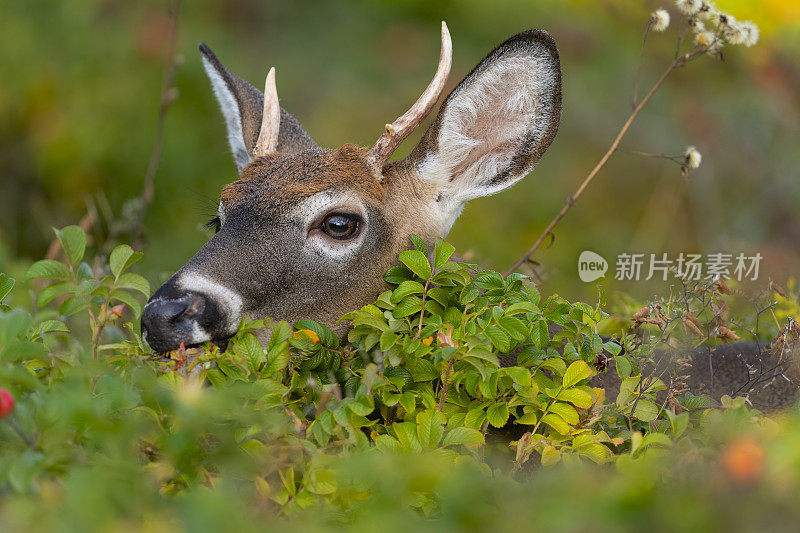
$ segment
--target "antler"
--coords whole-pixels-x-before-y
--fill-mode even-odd
[[[452,45],[450,35],[446,24],[443,20],[441,30],[441,38],[442,42],[439,62],[435,76],[417,101],[410,109],[391,124],[386,124],[384,132],[367,154],[367,162],[380,174],[382,167],[402,141],[417,127],[433,108],[442,92],[450,71],[452,59]]]
[[[260,157],[274,154],[277,150],[279,128],[280,126],[280,111],[275,80],[275,70],[273,66],[269,71],[265,81],[264,100],[262,118],[262,122],[258,138],[252,154],[256,157]]]

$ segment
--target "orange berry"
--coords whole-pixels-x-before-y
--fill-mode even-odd
[[[729,444],[723,453],[723,464],[729,476],[735,481],[744,484],[752,483],[758,479],[762,475],[764,468],[764,451],[762,445],[750,437],[743,436],[736,439]]]

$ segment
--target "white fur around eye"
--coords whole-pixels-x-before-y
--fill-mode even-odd
[[[302,200],[292,211],[292,215],[303,230],[306,237],[306,251],[315,256],[321,256],[337,262],[346,262],[354,258],[363,243],[365,232],[368,222],[367,213],[363,203],[359,197],[351,192],[322,191]],[[323,233],[319,227],[325,216],[331,213],[355,214],[361,217],[361,227],[358,235],[354,239],[337,240]]]

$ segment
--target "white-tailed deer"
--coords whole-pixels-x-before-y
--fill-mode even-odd
[[[522,32],[498,46],[449,94],[425,136],[406,159],[388,161],[394,150],[422,121],[438,101],[449,73],[452,51],[450,35],[444,22],[441,33],[441,55],[435,76],[416,104],[386,128],[370,150],[349,143],[335,149],[320,148],[289,113],[278,107],[274,69],[267,76],[265,95],[225,68],[207,46],[201,44],[202,59],[225,118],[230,146],[241,177],[223,188],[220,199],[216,233],[199,252],[153,295],[142,316],[143,335],[154,350],[162,352],[210,340],[222,341],[236,332],[243,315],[290,320],[312,318],[343,334],[347,327],[338,321],[343,314],[373,301],[386,287],[382,275],[408,245],[412,233],[430,242],[447,234],[467,201],[504,190],[528,174],[555,137],[561,112],[561,71],[555,42],[544,30]]]
[[[243,315],[292,321],[309,317],[344,335],[348,326],[338,320],[343,314],[373,301],[386,287],[382,275],[408,245],[411,234],[430,242],[447,235],[467,200],[500,192],[528,174],[554,139],[559,124],[561,108],[561,71],[555,41],[543,30],[530,30],[511,37],[488,55],[447,95],[435,120],[407,158],[389,162],[394,149],[428,116],[444,88],[451,64],[451,39],[443,22],[441,55],[436,75],[416,103],[386,129],[370,150],[349,143],[335,149],[320,148],[291,115],[278,105],[274,68],[267,74],[265,94],[225,68],[207,46],[201,45],[202,60],[225,118],[229,142],[240,177],[223,188],[216,219],[217,233],[151,297],[142,316],[143,337],[159,353],[208,341],[223,342],[237,331]],[[719,395],[739,391],[752,378],[744,362],[752,362],[762,354],[751,342],[718,351],[717,373],[725,379],[709,380],[706,351],[695,354],[694,390]],[[767,391],[765,403],[784,405],[796,396],[797,387],[781,379],[780,390]],[[619,387],[614,372],[605,374],[605,387]]]

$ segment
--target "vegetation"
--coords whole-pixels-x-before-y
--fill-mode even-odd
[[[667,384],[638,370],[646,347],[628,335],[618,344],[598,336],[598,324],[609,318],[600,304],[571,303],[555,295],[544,298],[528,278],[515,274],[504,279],[497,273],[450,261],[454,248],[440,240],[430,255],[418,238],[384,277],[393,289],[346,317],[353,327],[345,344],[321,324],[305,320],[294,324],[246,319],[224,352],[214,345],[179,350],[167,358],[152,354],[142,342],[136,324],[148,283],[129,269],[142,255],[122,244],[94,269],[85,261],[86,235],[75,225],[56,232],[66,260],[43,260],[30,266],[22,287],[3,275],[0,296],[28,289],[37,302],[32,311],[4,306],[0,314],[0,516],[5,530],[173,528],[308,529],[417,527],[435,529],[515,529],[527,524],[549,529],[632,527],[647,522],[663,529],[762,525],[796,513],[791,497],[798,488],[800,413],[792,412],[777,420],[766,418],[739,399],[724,398],[722,404],[686,392],[670,404],[656,396]],[[622,384],[618,398],[608,398],[589,382],[605,359],[614,356]],[[516,365],[500,366],[500,357],[517,351]]]

